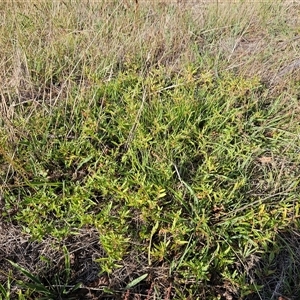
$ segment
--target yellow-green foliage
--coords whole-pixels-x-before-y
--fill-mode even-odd
[[[203,290],[208,291],[207,299],[216,299],[221,295],[209,286],[229,283],[239,300],[262,288],[255,280],[258,275],[250,264],[253,257],[268,256],[271,267],[282,244],[277,245],[278,232],[299,228],[299,107],[295,80],[286,80],[282,86],[273,84],[265,70],[275,68],[273,78],[287,58],[274,50],[277,25],[268,27],[270,15],[282,24],[283,32],[294,32],[291,22],[285,22],[291,7],[282,4],[272,8],[267,16],[271,4],[223,3],[199,10],[162,2],[131,10],[116,1],[90,3],[61,1],[47,2],[36,4],[0,4],[4,24],[0,30],[3,60],[0,117],[0,198],[4,200],[2,218],[19,223],[35,239],[41,240],[47,235],[63,238],[87,226],[98,229],[105,256],[97,260],[103,272],[110,273],[122,266],[122,261],[129,255],[143,254],[148,260],[146,267],[167,266],[178,297],[198,299]],[[251,41],[257,38],[258,28],[268,44],[259,50]],[[295,57],[296,45],[289,48],[287,57]]]

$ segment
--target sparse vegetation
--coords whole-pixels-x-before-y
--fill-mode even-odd
[[[300,299],[299,251],[300,105],[300,62],[299,51],[300,29],[300,4],[289,1],[256,2],[240,1],[207,2],[141,1],[72,1],[2,2],[0,6],[1,23],[0,42],[1,75],[0,96],[0,198],[1,202],[0,235],[0,299],[225,299]]]

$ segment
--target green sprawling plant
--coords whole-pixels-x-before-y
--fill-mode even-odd
[[[6,28],[0,46],[14,49],[14,73],[7,67],[6,75],[15,78],[2,93],[3,105],[0,124],[0,195],[3,200],[2,217],[8,222],[17,222],[33,239],[40,240],[49,235],[62,239],[88,227],[96,228],[99,233],[99,242],[106,255],[97,259],[102,273],[110,274],[123,267],[126,257],[137,253],[147,258],[139,275],[129,280],[120,290],[129,290],[142,282],[151,281],[148,269],[167,268],[163,279],[172,281],[172,299],[245,299],[253,294],[263,298],[264,283],[261,277],[274,274],[274,261],[286,244],[277,238],[283,232],[299,230],[299,105],[296,94],[300,92],[297,80],[291,80],[285,90],[277,85],[278,90],[265,80],[263,74],[250,70],[273,54],[271,47],[253,57],[241,58],[239,52],[247,38],[273,14],[286,11],[280,5],[267,16],[267,4],[258,4],[254,7],[241,3],[234,7],[234,17],[227,8],[222,11],[224,19],[218,17],[224,3],[213,7],[204,14],[208,22],[202,24],[195,16],[196,12],[165,4],[131,11],[116,3],[78,5],[72,8],[67,2],[35,5],[37,16],[18,3],[14,8],[0,4],[1,14],[15,19],[14,31]],[[48,299],[55,299],[72,294],[79,286],[69,287],[70,260],[66,249],[65,254],[66,280],[47,285],[15,262],[10,263],[31,281],[19,282],[24,290]],[[242,19],[238,13],[240,8],[260,19]],[[10,280],[6,287],[0,283],[1,298],[9,297]],[[282,30],[296,31],[282,21]],[[178,21],[181,25],[176,27],[179,37],[171,29]],[[288,287],[291,276],[300,277],[297,273],[285,278]],[[268,261],[269,271],[262,267],[263,261]],[[49,25],[42,17],[51,14]],[[268,38],[275,35],[270,26]],[[167,28],[159,25],[156,20],[166,24]]]

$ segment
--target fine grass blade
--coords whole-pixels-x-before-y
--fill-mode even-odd
[[[142,281],[147,278],[148,274],[149,273],[146,273],[144,274],[139,277],[135,279],[126,286],[125,289],[129,289],[135,286]]]
[[[10,264],[20,271],[23,274],[28,278],[32,280],[35,283],[39,285],[42,285],[41,281],[36,277],[29,272],[25,269],[17,264],[9,260],[8,260]]]
[[[8,260],[11,265],[13,266],[29,279],[33,281],[33,283],[21,282],[23,281],[18,282],[19,285],[23,287],[32,289],[38,292],[40,292],[44,294],[51,295],[51,292],[44,286],[40,280],[25,269],[17,264],[9,260]]]
[[[0,285],[0,300],[5,299],[10,299],[10,296],[9,287],[6,289],[1,283]]]

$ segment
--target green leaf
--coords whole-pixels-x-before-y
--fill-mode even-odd
[[[20,271],[22,273],[28,278],[30,279],[38,285],[43,285],[40,280],[25,269],[17,264],[9,260],[8,260],[10,264]]]
[[[129,289],[135,286],[142,281],[147,278],[148,274],[149,273],[146,273],[135,279],[126,286],[125,289]]]
[[[10,294],[10,293],[8,289],[6,290],[4,286],[1,284],[0,285],[0,299],[2,299],[2,297],[1,295],[5,296],[4,297],[3,299],[11,299],[9,298]]]
[[[28,288],[34,291],[41,293],[50,297],[52,294],[52,292],[47,289],[44,285],[35,283],[30,283],[19,281],[18,282],[19,287]]]
[[[29,288],[31,289],[49,296],[52,295],[51,291],[48,290],[47,287],[44,286],[40,280],[25,269],[17,264],[9,260],[8,260],[10,264],[20,271],[23,274],[28,278],[34,282],[32,283],[30,283],[19,281],[18,284],[19,285],[25,288]]]
[[[70,262],[70,255],[68,250],[66,246],[63,246],[63,250],[65,259],[65,270],[67,278],[67,282],[69,279],[71,271]]]

